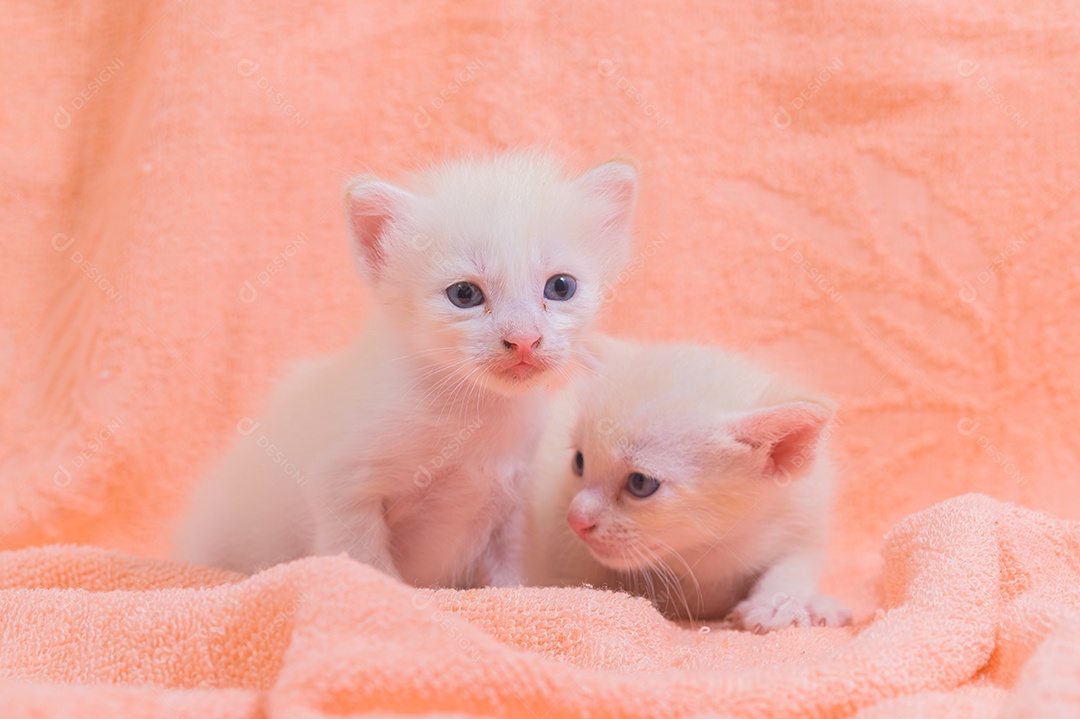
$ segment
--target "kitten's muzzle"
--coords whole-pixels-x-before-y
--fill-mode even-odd
[[[593,519],[571,509],[567,516],[567,520],[569,525],[581,539],[587,540],[589,535],[595,530],[596,524]]]
[[[522,333],[520,334],[514,334],[503,338],[503,343],[504,347],[512,352],[517,358],[519,364],[533,364],[532,358],[534,353],[539,347],[543,337],[534,333]]]

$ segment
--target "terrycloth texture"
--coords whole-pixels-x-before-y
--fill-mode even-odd
[[[379,711],[417,713],[436,710],[467,715],[633,717],[691,716],[707,712],[734,717],[1076,717],[1080,658],[1080,525],[976,495],[966,495],[912,516],[890,533],[885,545],[887,596],[882,611],[867,625],[852,629],[789,630],[764,637],[716,626],[710,631],[679,628],[661,618],[645,600],[588,589],[489,589],[464,592],[415,590],[344,557],[304,559],[244,579],[161,562],[136,561],[112,552],[65,547],[23,550],[0,555],[2,634],[0,645],[0,705],[26,711],[66,707],[87,713],[111,707],[127,716],[317,717]]]
[[[881,536],[908,514],[972,490],[1073,519],[1080,517],[1080,349],[1077,184],[1080,179],[1080,5],[1035,6],[1017,0],[958,3],[858,0],[842,3],[623,3],[333,2],[276,9],[196,1],[17,3],[0,17],[0,56],[6,71],[0,119],[0,548],[15,549],[54,542],[91,544],[160,557],[190,487],[295,358],[341,347],[355,334],[370,299],[355,276],[341,213],[341,188],[352,173],[371,172],[390,177],[442,156],[549,140],[580,169],[618,153],[636,156],[643,169],[635,260],[609,292],[604,329],[647,337],[695,339],[746,349],[836,397],[842,404],[834,439],[841,471],[828,585],[868,620],[880,606]],[[968,606],[984,643],[934,649],[945,680],[909,679],[918,696],[881,702],[869,716],[906,716],[964,704],[976,717],[998,704],[1013,680],[1012,711],[1037,714],[1032,698],[1055,690],[1054,679],[1076,654],[1077,621],[1064,601],[1020,598],[986,631],[990,604]],[[688,685],[735,689],[751,666],[874,639],[879,621],[849,644],[843,632],[805,632],[802,638],[723,636],[744,649],[723,679],[683,676]],[[62,696],[74,707],[163,707],[187,694],[21,684],[20,707]],[[83,594],[96,574],[71,561],[61,576],[82,577],[56,599],[55,610],[90,619],[112,595]],[[273,575],[287,584],[299,571],[376,580],[360,568],[314,563]],[[257,603],[264,578],[217,589],[215,600]],[[797,685],[825,703],[826,678],[796,666]],[[118,677],[86,663],[54,668],[65,677]],[[663,646],[665,626],[654,618],[633,646]],[[997,645],[979,684],[952,690]],[[936,586],[948,608],[977,583]],[[648,657],[596,639],[596,657]],[[251,696],[206,697],[227,716]],[[18,553],[7,558],[29,579],[44,571]],[[170,611],[162,589],[147,598],[159,617]],[[46,596],[11,590],[8,608]],[[762,707],[790,692],[779,683],[762,694]],[[655,679],[621,678],[631,697]],[[480,593],[527,604],[536,593]],[[590,605],[620,612],[617,600],[589,595]],[[159,581],[179,582],[177,570],[161,566]],[[100,573],[115,560],[82,559]],[[271,672],[244,680],[269,687]],[[372,686],[391,686],[388,666]],[[33,649],[6,642],[2,653]]]

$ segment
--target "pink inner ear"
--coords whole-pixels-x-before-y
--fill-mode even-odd
[[[346,204],[349,226],[358,257],[374,278],[379,277],[385,263],[386,253],[383,236],[388,224],[403,211],[407,193],[389,184],[376,180],[355,182],[349,189]]]
[[[793,479],[803,475],[812,462],[821,433],[831,419],[831,412],[822,406],[809,402],[792,402],[761,410],[739,421],[734,430],[735,438],[741,442],[768,452],[764,473],[770,477],[782,473]]]

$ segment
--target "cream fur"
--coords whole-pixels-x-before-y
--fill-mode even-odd
[[[348,188],[347,213],[361,272],[374,290],[375,306],[367,328],[352,346],[336,356],[305,364],[279,389],[257,426],[242,422],[243,435],[198,491],[178,544],[183,559],[250,572],[304,555],[344,552],[417,586],[511,585],[520,582],[525,483],[546,416],[545,385],[567,379],[583,360],[579,345],[601,303],[601,288],[624,263],[636,190],[636,171],[624,163],[607,163],[571,181],[550,156],[530,151],[443,164],[413,178],[407,190],[370,178],[359,178]],[[466,310],[450,303],[446,288],[464,280],[482,288],[486,303]],[[577,278],[577,293],[567,301],[544,300],[546,279],[563,272]],[[517,337],[542,338],[533,355],[534,368],[512,367],[517,360],[504,340]]]
[[[536,463],[530,550],[530,583],[564,585],[587,583],[647,595],[670,617],[719,620],[733,611],[737,624],[763,632],[794,624],[840,624],[849,620],[848,611],[815,589],[827,525],[833,471],[822,436],[835,408],[831,401],[801,390],[748,361],[713,348],[688,345],[644,345],[607,338],[595,338],[602,364],[598,376],[580,380],[557,397]],[[657,494],[639,500],[624,489],[630,472],[641,472],[662,480]],[[594,525],[587,544],[569,528],[568,514]],[[584,475],[580,477],[571,469],[575,450],[584,453]]]

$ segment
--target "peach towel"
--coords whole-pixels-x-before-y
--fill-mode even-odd
[[[715,626],[710,631],[679,627],[662,619],[645,600],[589,589],[416,590],[343,556],[301,559],[248,578],[94,549],[59,546],[0,554],[2,637],[0,644],[0,704],[14,714],[119,711],[125,716],[317,717],[374,712],[414,713],[447,712],[473,716],[642,717],[713,715],[737,717],[1076,717],[1080,702],[1080,525],[977,495],[965,495],[911,516],[889,533],[884,550],[887,601],[877,615],[853,629],[792,629],[762,637]]]

